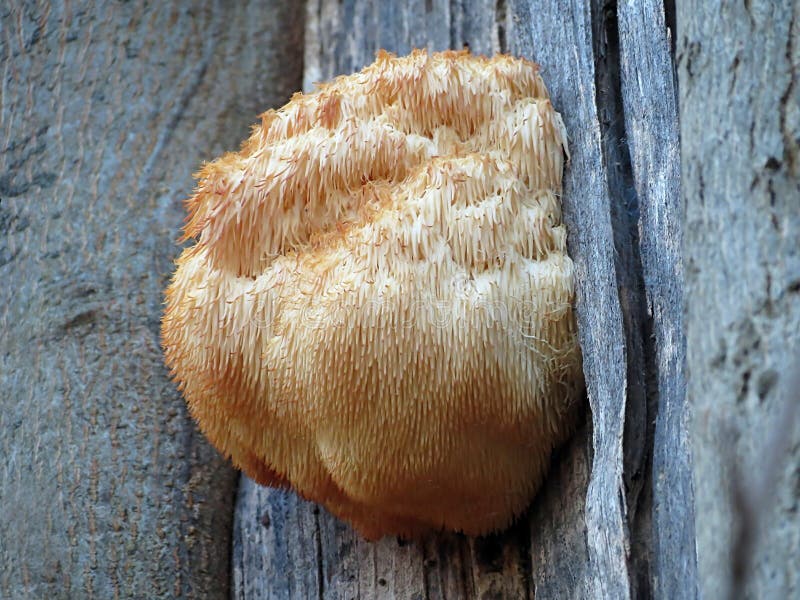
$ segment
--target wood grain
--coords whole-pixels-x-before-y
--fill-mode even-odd
[[[228,596],[231,526],[236,474],[195,429],[163,365],[158,339],[162,294],[179,248],[174,245],[184,216],[181,202],[192,188],[192,171],[244,138],[256,114],[266,106],[281,103],[300,83],[302,24],[289,20],[293,12],[280,2],[227,4],[153,3],[25,2],[13,0],[0,7],[0,385],[0,506],[0,598],[223,598]]]
[[[686,352],[684,326],[684,279],[682,253],[682,214],[680,180],[679,124],[677,116],[677,95],[669,37],[657,33],[666,30],[666,17],[662,2],[619,2],[620,78],[633,179],[638,200],[641,262],[651,337],[647,346],[648,359],[656,363],[648,369],[656,376],[650,393],[657,401],[653,449],[653,516],[654,594],[667,598],[688,598],[697,596],[697,570],[694,552],[694,495],[686,402]]]
[[[691,411],[691,427],[686,426],[693,449],[693,475],[696,493],[696,538],[701,596],[721,598],[790,598],[800,596],[800,510],[800,430],[796,371],[800,368],[800,111],[800,4],[791,1],[706,4],[692,0],[677,3],[683,204],[685,209],[684,245],[686,288],[687,398]]]

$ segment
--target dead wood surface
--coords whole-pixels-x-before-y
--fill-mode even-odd
[[[184,215],[181,201],[193,189],[192,173],[205,161],[239,144],[259,110],[282,103],[300,83],[302,30],[290,2],[206,3],[11,1],[0,6],[0,384],[0,598],[228,598],[232,509],[237,475],[195,429],[164,366],[158,339],[162,294],[178,250],[175,244]]]
[[[687,398],[692,410],[691,436],[696,504],[697,553],[701,595],[708,598],[795,598],[800,596],[800,395],[800,90],[800,3],[789,0],[718,4],[691,0],[677,3],[683,198],[685,209],[685,242],[687,366]]]

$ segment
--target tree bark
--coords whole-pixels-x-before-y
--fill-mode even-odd
[[[305,26],[294,2],[111,4],[12,1],[0,7],[0,343],[0,504],[0,597],[324,597],[495,598],[570,597],[794,597],[800,593],[800,520],[798,516],[800,345],[800,162],[797,2],[678,3],[679,121],[671,53],[675,17],[671,0],[424,0],[309,0]],[[525,517],[505,533],[479,538],[440,533],[409,544],[390,538],[371,544],[321,509],[292,495],[242,481],[234,509],[236,475],[195,429],[162,363],[158,337],[162,294],[178,252],[175,243],[197,165],[237,146],[260,111],[282,104],[295,89],[364,67],[380,47],[403,54],[414,47],[459,48],[466,44],[476,53],[508,52],[536,60],[568,129],[572,159],[565,178],[564,213],[578,275],[577,307],[589,402],[585,424],[556,455],[546,484]]]
[[[657,2],[625,0],[619,3],[618,16],[620,48],[620,84],[631,173],[639,208],[638,228],[641,277],[646,297],[647,316],[644,322],[645,371],[650,377],[648,395],[651,399],[644,414],[655,414],[652,466],[653,506],[652,512],[653,594],[665,598],[691,598],[697,595],[697,572],[694,539],[692,464],[687,424],[685,367],[686,353],[683,312],[684,305],[680,184],[679,124],[677,118],[677,94],[670,51],[671,35],[653,35],[653,31],[666,31],[666,16]],[[647,431],[648,423],[639,421],[637,430]]]
[[[798,390],[800,385],[800,177],[800,7],[797,2],[758,0],[741,3],[706,3],[692,0],[678,3],[682,175],[686,216],[685,243],[688,398],[693,410],[692,439],[697,507],[697,546],[701,592],[707,597],[787,598],[800,596],[800,514],[797,509],[800,492],[800,439]]]
[[[191,175],[203,159],[208,161],[245,138],[255,115],[266,107],[282,104],[301,83],[303,30],[289,2],[209,3],[157,3],[27,2],[13,0],[0,6],[0,299],[0,506],[0,598],[223,598],[229,595],[229,560],[235,473],[197,432],[164,368],[158,341],[161,304],[184,214],[181,203],[193,186]]]
[[[554,103],[567,124],[572,159],[565,178],[564,212],[578,277],[578,314],[590,410],[587,424],[555,458],[551,475],[525,518],[507,532],[478,539],[442,533],[409,544],[390,539],[368,544],[321,509],[285,492],[263,489],[245,479],[239,492],[234,529],[234,594],[236,598],[351,597],[465,598],[484,597],[646,597],[656,592],[689,599],[696,595],[691,474],[683,420],[684,404],[680,211],[675,210],[680,189],[677,174],[677,115],[669,32],[663,6],[654,2],[547,2],[443,1],[394,3],[365,0],[313,0],[308,2],[304,86],[354,71],[371,62],[380,47],[403,55],[416,46],[435,50],[468,46],[476,53],[512,52],[540,63]]]

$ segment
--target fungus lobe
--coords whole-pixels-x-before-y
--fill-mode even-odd
[[[464,52],[415,53],[401,59],[382,51],[368,68],[293,97],[282,109],[267,111],[239,152],[227,154],[200,170],[198,186],[189,201],[185,237],[197,240],[182,253],[167,293],[162,332],[166,360],[202,430],[213,444],[249,476],[263,485],[288,486],[353,524],[364,536],[411,535],[440,527],[478,535],[503,528],[526,507],[542,482],[553,449],[574,429],[582,393],[581,361],[573,312],[573,264],[567,255],[559,199],[566,144],[563,122],[551,104],[535,63],[502,55],[489,59]]]

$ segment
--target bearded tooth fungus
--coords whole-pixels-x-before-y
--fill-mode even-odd
[[[542,482],[553,448],[563,443],[577,424],[583,383],[573,306],[573,264],[568,256],[559,200],[566,147],[564,124],[551,105],[536,64],[507,56],[477,57],[465,52],[415,53],[401,59],[382,51],[368,68],[293,97],[282,109],[267,111],[239,152],[226,154],[200,170],[198,188],[189,200],[185,236],[197,242],[182,253],[167,293],[162,332],[166,360],[202,430],[216,447],[259,484],[290,487],[354,525],[364,536],[411,535],[440,527],[478,535],[506,527],[527,506]]]

